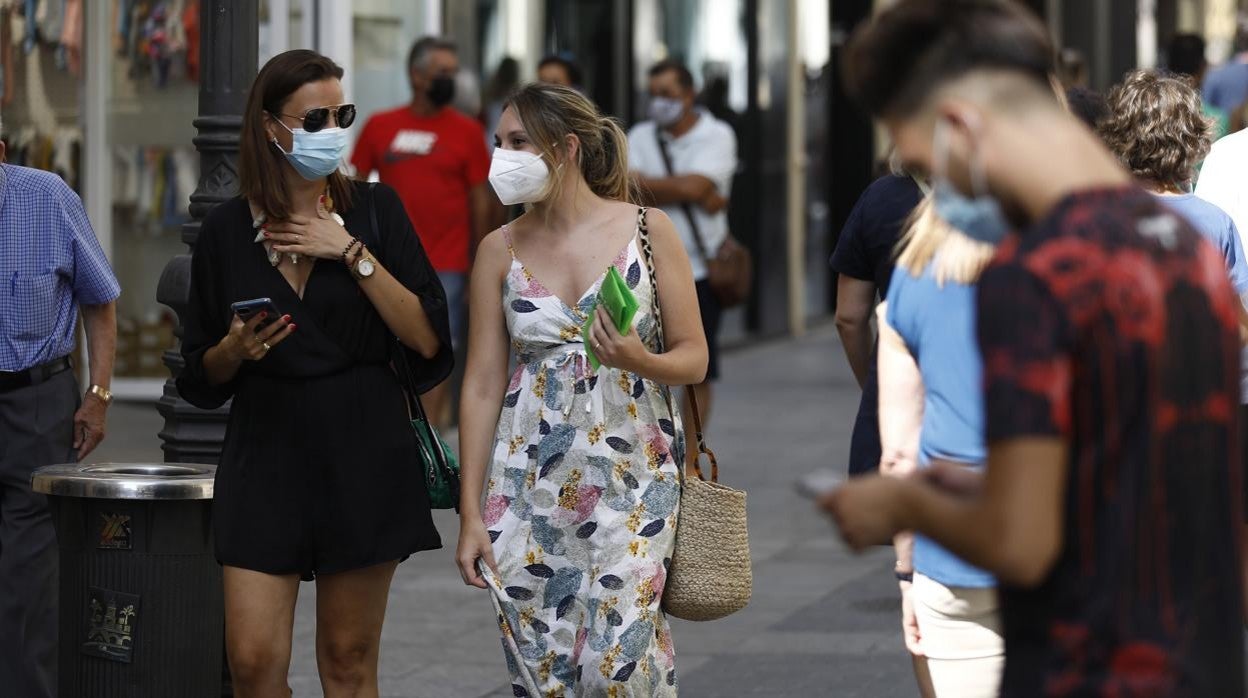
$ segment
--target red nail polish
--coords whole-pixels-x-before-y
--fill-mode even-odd
[[[269,232],[265,230],[263,234],[265,238],[267,238],[271,237]]]
[[[292,317],[288,314],[286,315],[284,315],[282,319],[287,322],[290,322],[291,318]]]
[[[297,327],[296,325],[292,323],[292,324],[289,325],[291,331],[293,332]]]
[[[260,312],[258,317],[261,319],[265,319],[263,318],[267,317],[267,313],[262,311],[263,312]]]

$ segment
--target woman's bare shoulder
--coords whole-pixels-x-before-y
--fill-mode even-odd
[[[511,255],[509,237],[509,232],[505,226],[496,229],[485,236],[478,245],[475,260],[476,264],[485,264],[493,268],[510,261]]]

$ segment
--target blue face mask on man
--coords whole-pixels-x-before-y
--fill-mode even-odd
[[[338,169],[347,148],[347,133],[345,129],[338,127],[323,128],[314,132],[309,132],[301,128],[290,128],[278,119],[282,126],[292,133],[293,138],[292,149],[288,152],[282,149],[275,138],[273,142],[302,177],[309,180],[317,180],[328,176]]]
[[[984,243],[997,244],[1007,235],[1011,227],[996,199],[989,194],[982,161],[977,150],[971,156],[971,177],[974,194],[971,198],[963,195],[948,178],[947,169],[948,151],[949,147],[945,123],[938,120],[935,128],[933,148],[934,163],[933,186],[933,206],[936,214],[953,228],[973,239]]]

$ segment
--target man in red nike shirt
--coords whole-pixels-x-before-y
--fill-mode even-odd
[[[396,189],[446,292],[454,341],[462,341],[465,324],[467,279],[473,250],[489,230],[493,207],[486,183],[490,164],[482,125],[450,107],[455,95],[455,77],[459,67],[456,46],[451,41],[427,36],[413,44],[408,62],[413,95],[410,104],[373,115],[364,126],[351,160],[360,179],[377,172],[381,181]],[[449,386],[445,382],[425,395],[425,407],[431,418],[440,426],[447,426],[450,414]]]

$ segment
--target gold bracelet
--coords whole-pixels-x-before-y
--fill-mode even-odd
[[[100,400],[107,406],[113,402],[113,396],[112,392],[98,385],[92,384],[87,392],[87,395]]]

